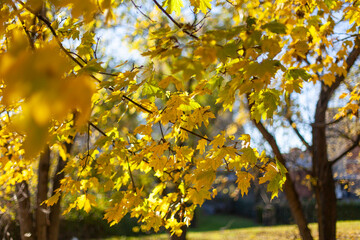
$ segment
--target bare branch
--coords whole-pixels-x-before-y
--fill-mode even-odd
[[[93,127],[95,129],[104,136],[107,137],[109,136],[97,126],[91,122],[89,120],[88,122],[89,126]]]
[[[360,133],[357,137],[357,138],[350,147],[349,147],[345,150],[337,157],[331,161],[330,160],[331,165],[333,165],[340,160],[350,152],[354,149],[359,146],[360,142]]]
[[[144,13],[142,12],[141,7],[142,6],[138,6],[133,0],[131,0],[131,2],[138,11],[146,18],[152,22],[156,22],[154,21],[148,16]]]
[[[344,134],[344,132],[340,130],[336,129],[331,129],[327,131],[331,133],[327,133],[327,137],[328,139],[332,139],[339,140],[339,138],[345,140],[351,140],[349,141],[354,142],[352,138],[353,137],[346,134]]]
[[[295,133],[301,141],[306,147],[309,151],[312,151],[312,147],[304,138],[299,131],[296,125],[292,119],[290,118],[292,117],[289,117],[287,118],[290,125],[291,126]]]

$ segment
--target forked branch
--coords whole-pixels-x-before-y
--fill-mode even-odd
[[[333,165],[340,160],[350,152],[357,147],[359,147],[360,145],[360,134],[359,134],[356,139],[351,146],[350,146],[345,150],[337,157],[331,161],[330,160],[331,164],[332,165]]]

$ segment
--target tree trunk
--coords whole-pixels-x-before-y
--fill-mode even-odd
[[[318,178],[317,185],[315,189],[316,200],[318,209],[317,208],[318,222],[319,240],[336,240],[336,217],[337,213],[336,208],[336,200],[334,180],[332,176],[332,170],[330,164],[326,164],[326,166],[319,174]]]
[[[322,83],[320,94],[316,107],[314,124],[312,126],[312,134],[313,146],[312,150],[313,176],[317,182],[314,187],[318,210],[317,210],[319,237],[320,240],[329,240],[336,239],[336,204],[335,185],[332,172],[331,164],[328,159],[327,149],[326,128],[326,113],[328,106],[328,104],[335,91],[345,79],[345,75],[337,75],[334,83],[330,87],[326,86]],[[356,60],[357,60],[360,54],[360,40],[358,37],[354,40],[355,45],[349,54],[346,60],[346,72],[349,73]]]
[[[170,236],[170,240],[186,240],[186,236],[187,230],[188,227],[185,225],[181,227],[182,233],[180,236],[178,236],[175,234],[174,234]]]
[[[289,204],[292,215],[299,229],[300,234],[303,240],[313,240],[310,229],[308,227],[308,223],[304,214],[300,200],[294,184],[289,173],[286,173],[286,181],[284,185],[284,192]],[[270,145],[277,159],[285,166],[286,161],[281,153],[279,148],[274,137],[268,132],[261,122],[257,122],[254,120],[253,122],[257,128],[261,133],[266,140]]]
[[[313,175],[316,180],[316,183],[314,187],[317,205],[317,210],[319,237],[320,240],[336,240],[336,201],[335,188],[331,165],[328,160],[326,133],[326,116],[327,106],[331,93],[326,86],[322,86],[319,99],[316,108],[315,117],[315,121],[313,125],[313,150],[312,154],[313,166]]]
[[[36,234],[38,240],[47,240],[48,210],[46,204],[42,204],[48,197],[48,184],[49,176],[48,178],[50,163],[50,151],[49,146],[46,146],[44,152],[40,156],[38,171],[38,183],[37,192],[36,225]]]
[[[24,240],[35,240],[36,238],[34,234],[33,225],[33,221],[31,212],[30,207],[30,196],[29,192],[28,185],[24,180],[23,182],[19,183],[16,184],[16,197],[18,204],[18,214],[20,225],[20,229],[21,239]]]
[[[284,192],[289,204],[292,215],[299,229],[300,234],[302,239],[307,240],[312,240],[313,238],[310,230],[308,227],[308,223],[306,218],[297,192],[296,191],[295,186],[289,174],[287,172],[286,177],[286,181],[284,185]]]
[[[48,230],[49,240],[57,240],[59,237],[60,216],[61,214],[61,197],[60,195],[58,202],[52,206],[50,208],[50,225],[48,226]],[[59,188],[61,184],[60,185],[60,181],[64,178],[64,174],[62,170],[64,169],[66,160],[59,156],[59,158],[56,170],[54,174],[53,180],[52,195],[55,194],[55,190]],[[66,151],[67,154],[71,154],[70,153],[73,143],[65,143]]]

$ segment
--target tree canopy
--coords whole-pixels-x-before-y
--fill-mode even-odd
[[[15,190],[17,183],[36,181],[37,162],[50,151],[66,160],[60,185],[45,202],[49,206],[54,205],[61,196],[71,195],[73,200],[65,209],[64,214],[75,208],[88,212],[102,200],[96,197],[96,192],[104,192],[108,200],[104,217],[112,225],[117,223],[128,213],[140,220],[143,232],[152,229],[156,231],[163,226],[179,236],[182,226],[189,225],[196,207],[217,194],[212,185],[219,168],[236,173],[238,187],[242,195],[247,194],[252,182],[267,183],[267,188],[274,198],[282,188],[287,170],[279,159],[272,159],[251,146],[251,133],[228,133],[227,128],[208,131],[214,121],[228,111],[248,115],[257,123],[264,119],[271,119],[277,114],[278,106],[286,104],[291,94],[301,94],[303,85],[309,82],[333,92],[342,82],[358,57],[360,13],[359,1],[311,0],[266,0],[262,1],[244,0],[166,0],[162,1],[104,0],[48,0],[2,0],[0,4],[0,60],[1,100],[0,145],[1,149],[0,176],[1,196],[7,199]],[[128,61],[114,63],[103,51],[97,31],[132,24],[119,46],[127,44],[141,53],[145,60],[139,62],[130,56]],[[344,103],[337,116],[357,115],[359,104],[359,82],[349,90],[340,95]],[[67,145],[79,142],[76,153],[71,154]]]

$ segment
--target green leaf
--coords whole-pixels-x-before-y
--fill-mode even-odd
[[[303,41],[307,40],[307,35],[309,31],[308,29],[302,26],[298,26],[294,28],[291,33],[291,37],[292,37],[294,41],[297,40],[299,40]]]
[[[270,22],[262,26],[263,29],[266,29],[274,33],[281,34],[286,34],[286,26],[283,24],[276,21],[271,21],[273,22]]]
[[[258,122],[260,121],[261,117],[264,119],[272,117],[274,112],[279,104],[280,98],[280,93],[278,90],[272,89],[265,89],[258,92],[253,92],[250,96],[250,103],[252,104],[251,113],[251,117],[257,121]]]
[[[266,82],[270,81],[270,78],[274,76],[278,70],[282,68],[282,67],[281,63],[277,60],[272,60],[266,59],[260,63],[256,62],[253,62],[243,68],[246,70],[246,71],[244,75],[246,78],[258,77],[260,81]]]
[[[182,0],[165,0],[164,4],[163,2],[163,7],[166,7],[168,12],[171,13],[172,13],[174,10],[176,14],[179,15],[181,11],[182,6],[183,8],[183,4]]]
[[[276,196],[278,196],[278,191],[283,189],[282,188],[282,187],[286,180],[286,175],[287,171],[285,167],[276,159],[276,163],[270,162],[266,167],[266,172],[263,177],[259,178],[259,183],[261,184],[266,182],[269,181],[267,188],[267,192],[268,191],[272,193],[271,199],[272,199]]]
[[[256,24],[256,18],[252,17],[248,17],[246,20],[247,27],[250,28],[254,25]]]
[[[241,159],[245,161],[243,162],[247,162],[251,164],[255,164],[257,162],[257,158],[255,152],[253,151],[255,150],[250,147],[245,147],[247,148],[242,148],[241,151],[242,152]]]
[[[284,79],[287,81],[284,83],[284,87],[286,91],[291,92],[295,91],[296,92],[300,94],[303,83],[303,81],[307,81],[309,80],[311,76],[303,69],[289,69],[285,72],[284,77]]]
[[[218,51],[218,57],[223,61],[225,61],[228,57],[232,58],[236,58],[240,55],[236,52],[238,52],[239,46],[240,44],[239,43],[231,42],[223,46],[224,47],[220,50],[222,51]]]
[[[263,52],[268,52],[269,54],[269,58],[272,58],[275,57],[279,52],[280,54],[281,48],[278,42],[274,39],[264,39],[261,43],[261,47]]]
[[[328,8],[332,8],[333,6],[334,5],[335,5],[337,1],[333,0],[324,0],[324,2]]]
[[[289,69],[285,74],[285,79],[290,80],[290,79],[294,79],[295,80],[300,78],[304,80],[304,81],[308,81],[311,77],[311,75],[307,73],[304,69]]]

